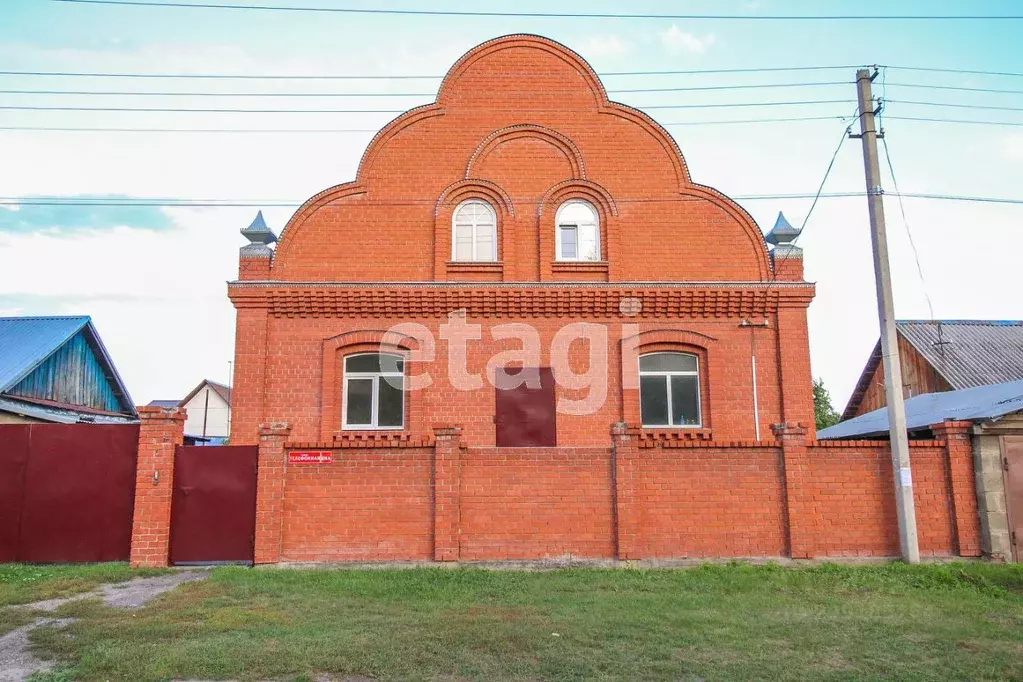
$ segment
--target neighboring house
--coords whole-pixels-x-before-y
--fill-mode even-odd
[[[724,194],[694,182],[673,137],[643,112],[608,100],[603,84],[586,61],[562,45],[538,36],[515,35],[488,41],[465,54],[447,73],[434,104],[416,108],[390,122],[369,144],[354,180],[311,197],[290,219],[278,243],[260,216],[243,232],[253,243],[241,249],[239,279],[228,286],[237,313],[233,444],[258,443],[260,424],[280,420],[290,424],[292,441],[325,443],[373,438],[422,440],[439,424],[461,425],[464,441],[475,446],[607,446],[613,423],[671,432],[681,439],[750,440],[770,438],[773,423],[814,424],[806,315],[815,287],[803,279],[801,250],[787,244],[797,233],[780,217],[773,255],[751,215]],[[597,337],[592,372],[607,379],[589,407],[568,404],[589,397],[567,374],[587,371],[586,342],[560,348],[559,329],[586,322]],[[449,359],[444,328],[480,324],[480,334],[467,342],[469,383],[459,382],[457,360]],[[533,360],[507,358],[509,322],[532,327],[542,354]],[[524,363],[539,388],[521,385],[515,373]],[[428,372],[431,386],[412,392],[407,381]],[[387,337],[384,331],[401,322],[402,330]],[[556,355],[571,356],[559,367]]]
[[[226,443],[229,437],[231,418],[231,403],[232,389],[227,386],[205,378],[182,400],[155,400],[150,402],[148,406],[155,407],[184,407],[187,413],[184,429],[186,444],[201,444],[214,445]]]
[[[981,526],[982,550],[989,556],[1003,560],[1023,558],[1019,545],[1023,538],[1023,380],[915,396],[905,401],[907,429],[912,438],[931,438],[931,425],[950,420],[972,422],[974,466]],[[889,426],[887,409],[881,408],[819,431],[818,438],[822,440],[860,438],[887,438]]]
[[[1023,321],[947,320],[903,320],[896,323],[898,345],[905,398],[931,393],[956,390],[1023,379]],[[883,366],[879,341],[870,356],[842,416],[843,421],[870,412],[886,405]]]
[[[138,419],[131,399],[89,316],[61,316],[57,317],[0,317],[0,423],[33,423],[44,422],[67,423],[131,423]]]

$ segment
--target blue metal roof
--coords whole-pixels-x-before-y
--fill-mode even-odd
[[[947,419],[970,421],[986,421],[995,419],[1014,412],[1023,411],[1023,380],[937,393],[924,394],[905,400],[907,431],[921,430]],[[889,426],[887,406],[819,431],[817,437],[822,440],[878,436],[888,434]]]
[[[92,405],[132,416],[137,416],[131,399],[89,316],[56,316],[52,317],[0,317],[0,393],[10,392],[34,398],[54,398],[61,402],[76,405],[91,405],[90,401],[80,401],[80,392],[93,393],[101,388],[108,405]],[[77,385],[69,388],[65,380],[66,362],[56,362],[71,349],[73,338],[79,347],[73,355],[92,358],[90,367],[70,363],[86,374],[81,377],[88,385],[76,393]],[[72,398],[48,395],[51,387],[60,387],[63,394],[74,394]]]
[[[67,341],[90,322],[89,316],[64,316],[62,317],[14,317],[0,318],[0,392],[6,391],[26,376]]]

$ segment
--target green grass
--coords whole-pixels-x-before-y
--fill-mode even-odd
[[[66,605],[59,613],[81,618],[63,631],[41,627],[31,635],[36,648],[65,662],[41,680],[310,679],[321,673],[388,679],[853,679],[889,677],[901,679],[1023,679],[1023,566],[956,564],[915,567],[893,564],[867,567],[826,566],[792,569],[774,566],[712,565],[680,570],[588,569],[524,572],[448,569],[299,571],[220,568],[207,582],[191,583],[162,596],[138,613],[113,610],[91,600]]]
[[[70,596],[91,590],[101,583],[115,583],[138,577],[156,575],[166,571],[150,569],[130,569],[126,563],[106,563],[100,564],[48,565],[0,564],[0,607]]]

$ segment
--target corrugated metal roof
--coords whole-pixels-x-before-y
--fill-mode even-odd
[[[947,320],[937,321],[905,320],[897,322],[898,331],[954,389],[960,389],[1009,382],[1023,379],[1023,321]]]
[[[907,430],[911,431],[923,429],[947,419],[970,421],[988,421],[1014,412],[1023,411],[1023,380],[945,392],[918,395],[905,401]],[[820,440],[868,437],[888,434],[889,427],[887,406],[819,431],[817,436]]]
[[[5,391],[25,377],[70,338],[90,322],[89,316],[65,316],[63,317],[16,317],[0,318],[0,392]]]
[[[53,316],[49,317],[0,317],[0,393],[9,391],[44,363],[81,331],[88,338],[107,378],[114,387],[117,400],[121,403],[122,412],[133,417],[137,416],[132,400],[89,316]]]

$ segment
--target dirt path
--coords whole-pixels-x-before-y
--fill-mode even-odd
[[[151,578],[141,578],[120,583],[102,585],[92,591],[70,597],[43,601],[10,607],[37,611],[52,612],[65,604],[83,599],[100,597],[107,606],[125,609],[136,609],[142,607],[153,598],[186,582],[204,580],[209,576],[207,570],[177,572]],[[41,660],[32,655],[29,645],[29,632],[38,627],[49,626],[62,627],[74,622],[73,618],[42,617],[29,624],[16,629],[0,637],[0,682],[21,682],[35,672],[49,669],[54,663]]]

